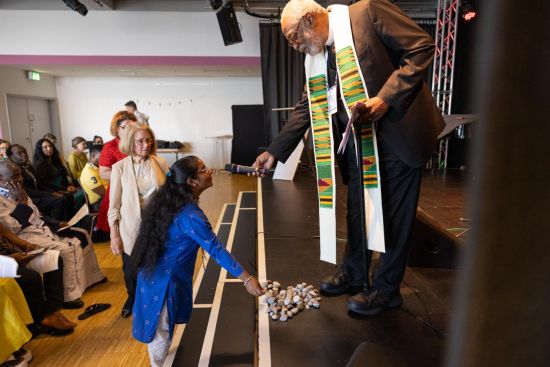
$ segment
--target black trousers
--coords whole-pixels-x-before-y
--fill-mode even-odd
[[[22,290],[34,320],[38,324],[47,316],[61,308],[64,299],[63,292],[63,264],[62,259],[60,256],[57,270],[45,273],[41,276],[39,273],[22,266],[18,267],[18,274],[21,275],[16,281]]]
[[[419,195],[422,173],[422,168],[412,168],[403,163],[391,150],[385,142],[381,141],[378,145],[382,194],[382,203],[384,215],[385,240],[386,252],[381,254],[378,269],[372,276],[372,282],[365,278],[365,274],[369,274],[372,255],[372,251],[368,250],[365,256],[364,251],[361,211],[362,190],[360,182],[360,175],[356,161],[354,144],[349,142],[346,152],[346,158],[349,163],[348,171],[349,179],[348,184],[347,217],[348,240],[344,256],[343,263],[353,282],[357,284],[367,283],[389,294],[397,292],[404,276],[410,244],[410,239],[415,218]]]
[[[32,201],[38,208],[42,214],[49,216],[58,220],[65,221],[70,219],[73,208],[71,207],[73,204],[68,202],[68,200],[63,196],[45,195],[38,197],[31,197]]]
[[[122,255],[122,268],[124,275],[124,279],[127,291],[128,297],[123,308],[126,309],[132,310],[133,305],[135,297],[135,292],[137,281],[137,270],[132,270],[130,264],[131,266],[131,257],[123,252]]]

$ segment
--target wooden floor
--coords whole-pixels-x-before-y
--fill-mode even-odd
[[[70,320],[74,320],[78,325],[73,334],[65,337],[52,337],[42,335],[26,344],[33,354],[32,366],[50,366],[54,367],[67,366],[91,367],[108,366],[149,366],[146,345],[138,342],[131,337],[131,318],[126,319],[120,318],[120,312],[126,297],[120,258],[112,254],[108,243],[94,245],[100,266],[109,281],[98,285],[86,291],[82,298],[86,306],[96,303],[109,303],[113,306],[108,310],[95,315],[84,321],[77,320],[77,316],[84,311],[84,308],[79,310],[64,310],[63,312]],[[202,196],[200,205],[214,227],[222,208],[225,203],[235,203],[240,191],[256,191],[257,178],[238,175],[230,175],[223,172],[213,176],[214,187],[204,192]]]

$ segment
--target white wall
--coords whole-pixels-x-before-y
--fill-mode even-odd
[[[142,56],[260,56],[258,18],[254,18],[241,11],[236,14],[241,27],[243,42],[229,47],[224,46],[215,12],[153,12],[91,11],[84,17],[72,11],[18,11],[2,10],[0,14],[0,54],[10,55],[99,55]]]
[[[10,67],[0,65],[0,134],[3,138],[10,139],[9,128],[9,120],[7,108],[7,95],[29,96],[50,99],[57,99],[55,79],[45,75],[41,75],[41,81],[31,81],[26,78],[25,71]]]
[[[137,102],[139,110],[150,116],[150,124],[158,139],[173,141],[191,142],[192,152],[205,160],[207,165],[213,166],[215,160],[213,141],[205,136],[232,132],[232,115],[231,106],[241,104],[263,104],[261,77],[247,78],[72,78],[65,77],[57,79],[57,92],[59,99],[59,109],[63,134],[63,150],[70,153],[70,139],[78,135],[90,140],[94,135],[101,135],[105,141],[110,140],[109,125],[114,112],[122,109],[125,102],[131,99]]]
[[[18,77],[17,81],[1,72],[0,77],[0,98],[8,77],[9,93],[31,95],[47,94],[51,98],[55,98],[57,85],[63,151],[68,155],[71,137],[81,135],[88,139],[97,133],[109,141],[108,126],[112,116],[129,99],[137,100],[139,108],[151,116],[151,123],[159,139],[184,141],[193,143],[193,152],[209,162],[213,159],[212,141],[207,140],[205,136],[223,132],[231,132],[231,104],[263,104],[261,77],[239,78],[95,78],[57,77],[57,83],[45,76],[41,88],[48,86],[47,90],[31,91],[25,88],[30,82]],[[1,10],[0,15],[0,55],[53,55],[150,56],[177,56],[260,57],[258,19],[239,12],[237,17],[241,27],[243,43],[224,47],[215,12],[186,13],[182,12],[154,12],[90,11],[85,18],[71,11],[27,11]],[[2,130],[6,131],[7,119],[4,97],[0,106],[0,119]]]

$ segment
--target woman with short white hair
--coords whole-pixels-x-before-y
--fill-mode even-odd
[[[110,186],[110,199],[108,217],[111,234],[111,247],[113,254],[122,256],[123,270],[128,296],[121,313],[124,318],[130,316],[134,302],[136,279],[136,273],[128,268],[132,251],[141,220],[141,213],[152,196],[165,181],[165,175],[169,167],[164,159],[155,155],[156,151],[156,145],[154,133],[147,125],[141,124],[129,125],[120,142],[120,152],[129,155],[112,166]]]

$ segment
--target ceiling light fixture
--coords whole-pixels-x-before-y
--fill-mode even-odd
[[[88,12],[88,11],[87,7],[77,0],[63,0],[63,1],[66,5],[68,7],[72,10],[77,12],[83,16],[85,16]]]

